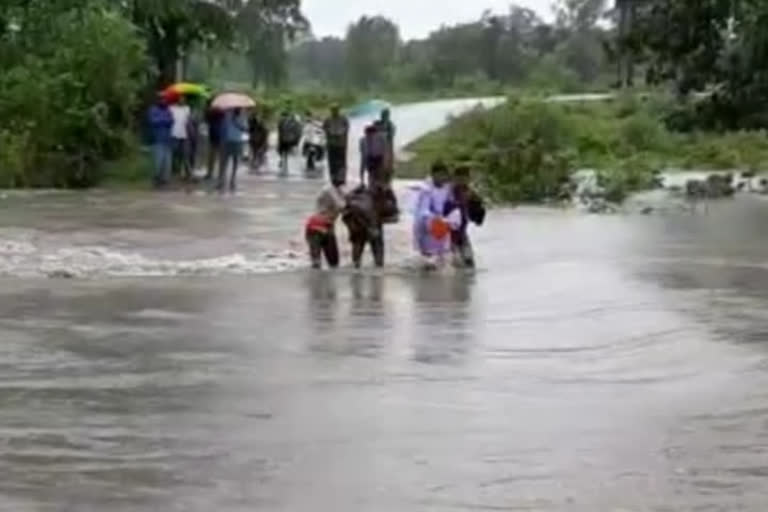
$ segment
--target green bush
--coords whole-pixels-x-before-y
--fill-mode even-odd
[[[492,199],[511,201],[539,201],[556,195],[563,183],[568,178],[573,162],[567,143],[574,136],[567,119],[559,107],[547,103],[512,100],[505,105],[488,111],[478,109],[453,120],[447,128],[426,138],[414,147],[420,167],[427,168],[430,160],[444,159],[450,162],[470,160],[474,166],[484,171],[477,176],[479,184]]]
[[[144,48],[132,25],[120,16],[97,6],[92,6],[52,13],[39,9],[30,9],[23,21],[31,28],[20,36],[2,41],[4,54],[14,56],[0,73],[0,117],[4,122],[3,143],[0,147],[0,185],[22,187],[88,187],[99,182],[104,162],[121,157],[130,147],[127,143],[134,128],[136,100],[145,83],[146,65]],[[45,30],[32,30],[44,26]]]
[[[768,138],[763,131],[675,133],[669,130],[664,122],[666,100],[657,98],[620,97],[614,101],[560,104],[512,99],[506,104],[491,110],[477,110],[452,120],[444,129],[432,133],[410,146],[415,158],[404,169],[412,175],[424,175],[431,161],[440,157],[449,161],[470,160],[476,168],[479,182],[493,198],[508,201],[542,201],[556,197],[571,172],[580,168],[597,168],[609,200],[622,201],[631,192],[652,187],[657,171],[677,167],[721,170],[768,169]]]

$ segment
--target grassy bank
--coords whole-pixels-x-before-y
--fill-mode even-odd
[[[683,133],[672,132],[666,126],[665,120],[674,107],[663,98],[653,97],[643,100],[632,97],[623,97],[612,101],[565,104],[554,104],[536,100],[522,100],[514,97],[506,104],[490,110],[478,109],[451,120],[447,126],[416,141],[408,149],[413,158],[398,169],[401,176],[420,177],[425,175],[432,161],[440,158],[449,162],[468,161],[476,168],[478,182],[492,198],[502,201],[540,202],[557,196],[573,170],[583,168],[597,169],[612,200],[621,200],[630,192],[650,187],[655,172],[671,168],[690,169],[739,169],[755,171],[768,168],[768,138],[764,132],[707,133],[703,132]]]

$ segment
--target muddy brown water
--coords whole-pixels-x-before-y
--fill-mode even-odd
[[[304,269],[299,225],[318,182],[248,176],[239,196],[130,193],[11,195],[0,202],[0,340],[0,511],[448,511],[452,510],[611,511],[763,511],[768,505],[768,232],[768,204],[751,196],[712,206],[708,214],[589,216],[573,212],[527,208],[493,211],[488,226],[473,233],[482,265],[476,274],[421,275],[404,263],[410,250],[406,225],[390,230],[390,267],[384,271],[313,273]],[[417,133],[418,110],[434,121],[457,105],[412,106],[404,124]],[[45,274],[68,269],[76,279],[47,279]]]

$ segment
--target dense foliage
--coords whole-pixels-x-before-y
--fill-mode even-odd
[[[676,129],[708,128],[720,130],[768,128],[768,34],[765,29],[768,18],[768,2],[761,0],[634,0],[635,15],[632,29],[622,43],[638,57],[647,61],[648,77],[652,83],[672,83],[683,99],[695,92],[705,92],[708,97],[699,101],[693,101],[675,113],[671,120]]]
[[[404,165],[403,171],[414,176],[423,176],[433,160],[468,161],[477,169],[477,177],[490,196],[499,200],[536,202],[556,198],[563,184],[575,169],[591,168],[599,171],[612,200],[620,200],[629,192],[646,188],[652,183],[655,171],[671,168],[756,170],[768,166],[768,139],[764,132],[735,132],[723,135],[704,132],[677,133],[667,130],[663,118],[672,99],[640,99],[628,96],[615,101],[603,103],[559,104],[513,98],[506,104],[490,110],[478,109],[451,121],[447,127],[423,138],[412,145],[413,159]]]
[[[395,91],[461,91],[467,94],[498,91],[510,86],[544,87],[551,90],[577,91],[595,87],[599,82],[608,83],[612,72],[605,44],[613,37],[612,30],[602,28],[598,22],[604,12],[604,0],[562,0],[559,4],[558,17],[555,23],[546,23],[531,10],[512,5],[507,13],[499,15],[488,12],[478,21],[440,28],[424,39],[401,41],[396,23],[380,16],[362,18],[351,25],[345,38],[306,39],[291,50],[291,77],[294,84],[317,84],[327,87]]]
[[[137,94],[146,77],[145,48],[134,27],[117,12],[99,2],[30,0],[23,5],[6,7],[6,30],[0,38],[0,176],[0,187],[32,186],[60,186],[73,187],[90,186],[99,180],[99,164],[102,160],[119,156],[128,144]]]
[[[110,163],[123,158],[135,161],[137,121],[148,98],[160,87],[173,81],[195,48],[232,48],[252,56],[266,43],[258,38],[267,33],[280,33],[274,40],[278,52],[284,52],[287,40],[306,24],[299,10],[299,0],[60,0],[0,0],[0,187],[86,187],[99,183],[107,170],[115,168]],[[267,74],[265,60],[253,57],[252,72]],[[281,63],[286,59],[276,53],[275,60]]]

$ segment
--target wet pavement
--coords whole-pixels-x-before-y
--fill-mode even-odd
[[[10,197],[0,202],[0,296],[0,509],[18,511],[425,511],[525,510],[536,511],[763,511],[768,501],[768,315],[767,202],[752,196],[712,206],[707,214],[592,216],[567,211],[527,208],[493,211],[487,227],[473,233],[482,265],[476,274],[421,275],[406,264],[409,248],[406,225],[390,230],[390,267],[383,271],[313,273],[304,269],[300,232],[305,202],[320,184],[299,179],[246,178],[237,197],[100,193]],[[69,268],[77,279],[48,279],[43,276]]]

